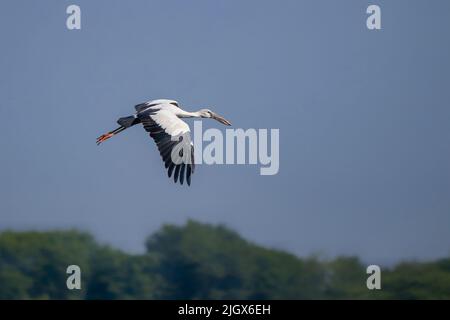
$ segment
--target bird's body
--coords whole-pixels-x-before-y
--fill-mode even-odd
[[[190,136],[190,127],[180,118],[212,118],[226,125],[231,125],[231,123],[222,117],[207,109],[202,109],[195,112],[189,112],[180,108],[178,102],[174,100],[162,99],[158,99],[139,104],[135,106],[136,112],[131,116],[120,118],[117,122],[120,127],[97,138],[97,144],[100,144],[106,140],[128,128],[137,124],[142,123],[145,129],[154,140],[162,157],[169,176],[173,173],[175,182],[179,180],[182,185],[186,177],[187,185],[190,185],[191,179],[195,164],[194,157],[194,151]]]

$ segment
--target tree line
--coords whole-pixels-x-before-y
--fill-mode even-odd
[[[146,239],[146,252],[142,254],[131,254],[97,243],[90,234],[77,231],[19,232],[7,231],[0,233],[0,299],[450,299],[450,258],[429,262],[402,262],[391,268],[382,268],[382,290],[368,290],[366,284],[366,266],[356,257],[341,257],[325,261],[315,257],[301,258],[283,251],[265,248],[247,241],[233,231],[223,226],[214,226],[189,220],[184,226],[166,225]],[[68,290],[66,286],[66,267],[75,264],[82,269],[82,290]]]

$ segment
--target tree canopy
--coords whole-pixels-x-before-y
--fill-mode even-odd
[[[429,262],[405,262],[391,268],[382,268],[382,290],[368,290],[366,286],[366,266],[356,257],[341,257],[326,261],[313,257],[301,258],[283,251],[265,248],[245,240],[235,232],[223,226],[216,226],[189,221],[183,226],[166,225],[146,240],[146,254],[134,255],[97,243],[91,235],[79,231],[17,232],[8,231],[0,233],[0,299],[450,299],[450,258]],[[82,290],[68,290],[66,286],[66,267],[73,264],[80,266],[82,273]]]

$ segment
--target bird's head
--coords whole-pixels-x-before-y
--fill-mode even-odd
[[[199,112],[200,116],[203,118],[211,118],[216,120],[225,125],[230,126],[231,124],[230,122],[223,117],[215,113],[208,109],[201,109]]]

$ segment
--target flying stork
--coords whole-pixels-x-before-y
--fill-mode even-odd
[[[229,121],[208,109],[204,109],[194,112],[185,111],[179,107],[178,102],[174,100],[162,99],[158,99],[139,104],[135,106],[136,112],[132,115],[118,119],[117,122],[120,126],[116,129],[104,134],[97,138],[97,145],[98,145],[128,128],[137,124],[142,123],[145,129],[155,141],[168,173],[169,178],[174,174],[174,183],[178,181],[183,184],[185,176],[188,186],[191,182],[191,176],[194,171],[195,164],[194,159],[194,148],[190,136],[190,128],[181,118],[212,118],[228,126],[232,125]]]

